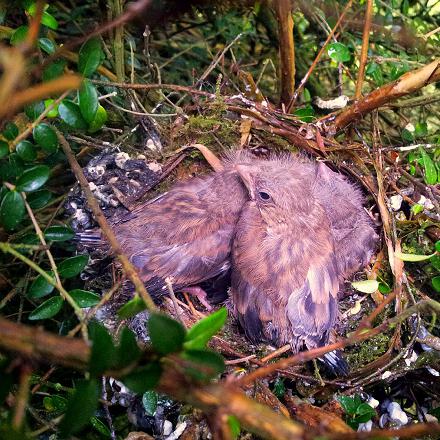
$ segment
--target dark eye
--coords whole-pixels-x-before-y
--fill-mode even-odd
[[[261,191],[258,193],[260,198],[265,201],[267,201],[272,198],[271,197],[268,193]]]

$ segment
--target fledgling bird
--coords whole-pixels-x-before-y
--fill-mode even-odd
[[[272,159],[263,164],[237,165],[237,170],[248,191],[250,200],[245,203],[238,222],[232,250],[232,301],[239,320],[248,338],[255,342],[265,340],[279,346],[289,343],[294,353],[305,347],[314,348],[326,344],[337,317],[338,309],[337,305],[339,286],[343,275],[338,265],[338,259],[342,261],[343,257],[337,255],[338,246],[335,242],[330,216],[338,217],[330,209],[327,213],[323,201],[323,182],[319,182],[320,174],[316,163],[300,161],[291,156]],[[346,363],[338,361],[334,353],[325,357],[330,364],[346,373]]]

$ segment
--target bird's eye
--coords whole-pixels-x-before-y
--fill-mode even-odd
[[[261,191],[258,193],[260,198],[265,201],[267,201],[271,199],[271,197],[268,193]]]

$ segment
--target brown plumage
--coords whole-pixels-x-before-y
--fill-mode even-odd
[[[377,238],[367,214],[363,211],[361,193],[341,175],[333,172],[324,165],[288,157],[278,157],[257,166],[253,164],[236,167],[248,191],[251,200],[246,202],[237,225],[232,254],[232,300],[237,316],[249,339],[255,342],[266,340],[278,346],[289,343],[295,353],[303,347],[312,348],[326,344],[337,317],[338,310],[337,305],[339,286],[342,279],[367,263]],[[326,358],[336,371],[345,372],[345,367],[334,354]]]

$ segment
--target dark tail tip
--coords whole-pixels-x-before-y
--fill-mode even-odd
[[[325,354],[320,360],[326,365],[332,374],[338,377],[343,377],[348,376],[350,371],[349,366],[347,362],[344,358],[342,352],[339,350],[335,350]]]
[[[81,233],[76,233],[73,239],[75,241],[87,247],[90,246],[97,246],[102,245],[102,237],[100,231],[94,230],[87,230],[89,231],[79,232]]]

